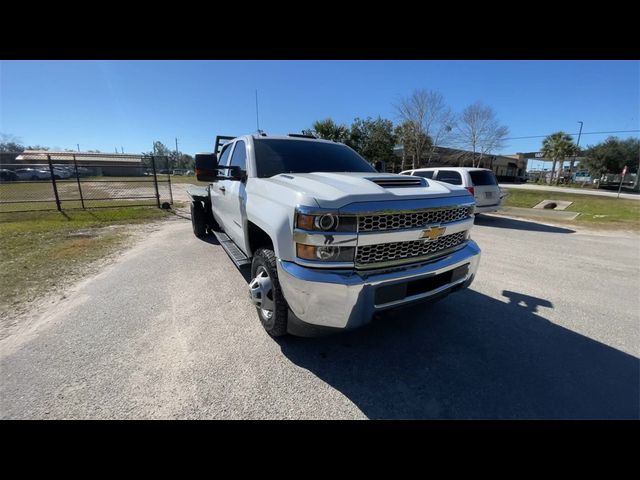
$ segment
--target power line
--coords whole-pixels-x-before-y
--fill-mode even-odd
[[[619,130],[617,131],[613,131],[591,132],[582,132],[581,136],[582,135],[602,134],[621,133],[635,133],[640,132],[640,130]],[[549,134],[545,135],[528,136],[518,137],[511,137],[504,139],[507,140],[525,139],[534,138],[543,138],[548,136]],[[571,133],[567,135],[578,135],[578,133]]]

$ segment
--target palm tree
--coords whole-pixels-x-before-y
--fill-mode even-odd
[[[337,124],[330,118],[327,119],[315,121],[312,128],[317,137],[328,140],[344,143],[348,138],[349,134],[349,130],[346,126]]]
[[[565,158],[572,156],[577,155],[578,151],[577,147],[573,142],[571,136],[561,131],[559,131],[548,136],[543,140],[541,154],[546,158],[550,158],[553,160],[551,178],[548,183],[552,182],[556,167],[558,160],[560,163],[559,169],[562,170],[563,165]],[[559,180],[559,174],[556,178],[556,185]]]

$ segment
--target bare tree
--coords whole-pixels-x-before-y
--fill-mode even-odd
[[[413,169],[418,165],[426,153],[428,165],[438,145],[449,138],[454,128],[454,116],[451,110],[446,104],[442,95],[437,92],[418,89],[409,96],[404,98],[395,106],[397,113],[403,124],[411,126],[407,130],[411,132],[412,140],[409,144],[412,148],[411,154],[413,161]]]
[[[401,171],[406,170],[406,159],[411,158],[412,168],[416,167],[413,125],[411,122],[406,121],[401,124],[397,125],[394,132],[398,142],[402,145],[402,150]]]
[[[447,106],[442,95],[436,92],[427,92],[427,112],[425,124],[425,134],[431,138],[431,142],[428,148],[427,166],[431,161],[432,157],[439,146],[448,142],[454,135],[454,129],[456,125],[456,118],[451,108]]]
[[[456,141],[461,147],[472,151],[472,167],[480,166],[479,165],[485,155],[504,146],[506,138],[509,132],[506,126],[500,125],[495,113],[491,107],[484,105],[479,101],[465,108],[459,118],[456,128]]]

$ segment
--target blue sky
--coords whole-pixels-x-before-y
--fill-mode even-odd
[[[456,112],[478,100],[490,105],[515,137],[547,134],[559,130],[578,132],[580,119],[584,122],[584,132],[640,129],[640,62],[634,61],[1,61],[0,66],[0,132],[16,136],[25,144],[38,144],[56,148],[98,149],[109,152],[121,147],[127,152],[149,151],[154,140],[159,140],[172,148],[177,136],[181,150],[188,153],[211,150],[215,135],[252,133],[256,130],[255,89],[259,93],[260,127],[270,134],[293,133],[309,127],[314,120],[329,117],[348,125],[355,117],[382,116],[396,121],[393,104],[417,87],[439,91]],[[501,153],[539,150],[541,138],[509,141]],[[608,135],[583,135],[581,145],[594,144]]]

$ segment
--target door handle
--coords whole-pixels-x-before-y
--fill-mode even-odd
[[[219,190],[224,193],[226,190],[227,189],[223,186],[222,186],[218,188],[220,189]]]

